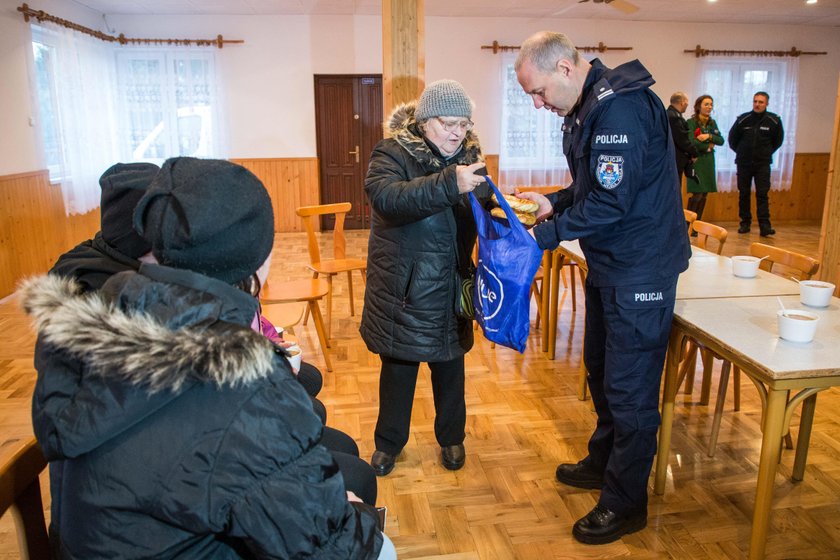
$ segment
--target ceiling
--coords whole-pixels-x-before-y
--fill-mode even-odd
[[[819,0],[815,5],[806,5],[804,0],[718,0],[714,3],[707,0],[622,0],[636,5],[639,9],[634,14],[627,14],[605,3],[580,3],[576,0],[425,0],[425,16],[531,18],[598,19],[644,21],[689,21],[707,23],[734,23],[811,25],[840,27],[840,0]],[[105,15],[137,15],[144,14],[191,15],[379,15],[381,11],[381,0],[72,0]]]

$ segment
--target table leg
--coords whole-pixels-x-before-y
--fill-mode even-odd
[[[777,468],[777,463],[780,452],[785,409],[787,401],[787,391],[769,388],[768,393],[767,407],[765,417],[756,493],[750,542],[749,559],[756,560],[764,558],[773,493],[774,480]]]
[[[323,354],[328,372],[332,372],[332,365],[328,351],[329,345],[329,340],[326,336],[322,315],[317,301],[314,300],[309,302],[309,309],[312,316]]]
[[[552,361],[555,357],[556,345],[556,338],[559,294],[560,274],[565,256],[558,252],[554,252],[551,273],[551,280],[550,284],[551,288],[548,333],[549,338],[548,343],[548,356]]]
[[[551,251],[546,250],[543,254],[542,267],[543,265],[543,281],[541,295],[541,308],[543,329],[541,335],[542,351],[545,352],[548,350],[548,323],[550,299],[551,270],[552,256]]]
[[[678,389],[677,380],[678,380],[680,352],[684,335],[675,324],[671,331],[665,365],[663,398],[662,405],[662,416],[659,437],[659,443],[657,452],[654,489],[655,493],[660,495],[664,493],[666,480],[674,410],[676,395]]]
[[[806,399],[803,403],[801,411],[799,430],[792,476],[792,480],[797,481],[802,481],[804,477],[804,473],[806,464],[810,437],[813,424],[813,418],[816,405],[816,393]]]

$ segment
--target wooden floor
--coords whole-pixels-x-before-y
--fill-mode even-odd
[[[396,544],[400,558],[460,560],[602,558],[622,556],[637,558],[743,558],[747,551],[760,445],[760,401],[750,382],[743,381],[742,411],[733,413],[729,404],[721,428],[717,457],[709,459],[704,452],[711,425],[711,408],[696,404],[700,389],[677,403],[667,494],[650,499],[648,528],[608,546],[579,545],[571,536],[571,525],[594,506],[598,493],[561,486],[553,479],[556,464],[582,459],[595,419],[589,402],[580,402],[575,394],[584,312],[581,299],[576,315],[571,312],[570,291],[562,293],[556,361],[550,361],[538,350],[535,332],[524,355],[499,347],[492,349],[478,332],[476,346],[467,356],[467,463],[461,471],[451,472],[440,466],[433,430],[434,411],[428,374],[419,377],[413,413],[411,438],[392,474],[379,480],[379,503],[388,507],[386,532]],[[840,392],[831,389],[819,396],[805,481],[794,485],[789,479],[794,452],[784,451],[777,477],[768,558],[840,558]],[[346,280],[336,280],[332,354],[335,372],[326,376],[322,398],[328,409],[330,425],[350,433],[357,440],[365,459],[373,452],[372,434],[377,414],[379,360],[366,349],[358,334],[359,316],[350,317]],[[20,418],[27,418],[34,377],[31,360],[33,337],[13,300],[0,305],[0,421],[9,421],[11,410]],[[304,234],[279,234],[276,240],[271,276],[272,280],[307,278]],[[762,241],[816,255],[820,227],[810,224],[777,224],[778,235]],[[324,368],[312,323],[297,330],[306,359]],[[760,240],[757,234],[737,235],[737,223],[725,223],[731,234],[723,254],[747,254],[749,242]],[[0,559],[18,558],[9,516],[0,521]],[[367,232],[349,232],[348,254],[366,255]],[[361,307],[361,285],[355,276],[357,309]],[[18,421],[17,431],[30,429],[24,422]],[[0,440],[12,438],[13,433],[4,433]]]

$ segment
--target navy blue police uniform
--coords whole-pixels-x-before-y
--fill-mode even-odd
[[[660,381],[670,331],[678,275],[687,268],[690,251],[679,192],[674,150],[664,105],[649,88],[655,80],[639,61],[631,61],[611,70],[595,59],[587,76],[579,102],[565,118],[563,143],[573,180],[568,188],[548,196],[554,207],[553,219],[534,227],[535,238],[542,249],[553,249],[563,240],[579,239],[589,270],[585,288],[586,306],[584,357],[590,389],[598,419],[584,464],[605,476],[599,503],[621,516],[647,511],[647,482],[656,449],[656,435],[660,420],[658,408]]]

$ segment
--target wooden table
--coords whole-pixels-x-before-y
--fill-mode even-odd
[[[807,308],[821,316],[815,340],[808,344],[788,342],[779,338],[776,315],[779,305],[776,297],[756,297],[689,299],[677,300],[666,363],[661,425],[655,473],[655,493],[663,494],[665,487],[677,385],[680,348],[685,338],[691,337],[741,369],[757,387],[765,407],[762,423],[763,432],[750,544],[749,559],[764,558],[773,491],[773,485],[783,437],[787,431],[793,411],[799,404],[803,404],[792,478],[799,481],[803,478],[817,393],[840,383],[840,299],[834,297],[830,306],[824,309]],[[782,296],[782,300],[788,309],[805,308],[796,296]],[[788,400],[788,391],[797,392]]]

